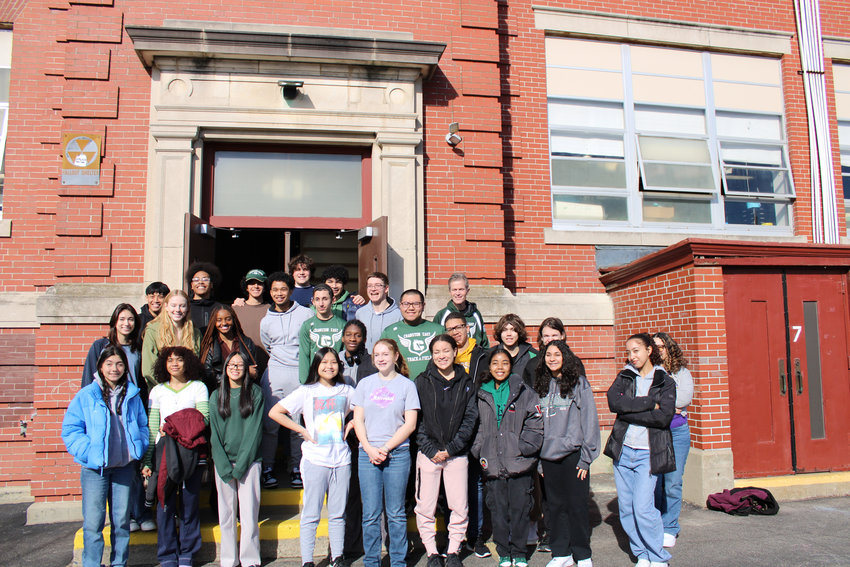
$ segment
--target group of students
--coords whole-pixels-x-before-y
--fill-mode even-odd
[[[568,346],[563,322],[553,316],[541,322],[537,350],[530,346],[524,322],[514,313],[501,317],[495,327],[496,346],[490,347],[481,314],[467,298],[470,283],[461,272],[449,278],[450,302],[430,321],[423,319],[424,294],[412,288],[393,301],[385,273],[367,275],[367,299],[344,291],[349,275],[343,266],[330,266],[312,287],[313,261],[300,255],[289,265],[291,273],[251,270],[241,282],[247,298],[226,306],[211,299],[221,275],[213,265],[195,264],[185,274],[192,295],[157,282],[148,287],[141,316],[128,304],[119,304],[111,317],[108,336],[93,343],[87,357],[80,390],[70,404],[61,429],[66,448],[82,467],[84,567],[101,565],[106,504],[111,512],[111,566],[126,565],[130,531],[158,529],[157,557],[163,567],[189,567],[201,544],[198,503],[205,460],[212,459],[221,536],[221,567],[260,566],[258,515],[261,489],[278,486],[274,473],[280,425],[289,432],[290,487],[303,487],[300,533],[302,565],[313,567],[316,529],[326,500],[331,563],[339,567],[362,553],[367,567],[379,566],[385,536],[391,567],[404,566],[408,550],[406,513],[411,504],[429,567],[461,567],[461,545],[486,558],[485,509],[501,567],[527,567],[528,534],[539,530],[531,509],[535,507],[542,532],[537,550],[553,553],[548,567],[590,566],[589,467],[601,450],[596,403],[582,362]],[[682,472],[690,443],[686,414],[694,386],[680,349],[667,334],[635,334],[626,341],[629,362],[608,390],[608,405],[617,417],[605,451],[613,460],[621,520],[639,567],[665,566],[678,533]],[[442,555],[437,545],[435,520],[443,484],[449,545]],[[237,542],[237,516],[242,530]],[[155,525],[149,508],[156,507]]]

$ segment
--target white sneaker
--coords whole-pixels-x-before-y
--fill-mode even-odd
[[[676,535],[670,534],[665,532],[663,539],[663,548],[671,548],[675,546],[677,538]]]
[[[569,556],[554,557],[547,563],[546,567],[569,567],[574,565],[574,561],[571,555]]]
[[[635,567],[650,567],[651,565],[650,561],[647,559],[640,558],[642,559],[638,559],[637,564],[636,562]]]
[[[651,562],[650,564],[649,562],[649,567],[668,567],[668,563],[666,562]]]
[[[140,530],[140,526],[138,522],[134,519],[131,519],[129,523],[129,532],[135,532]]]
[[[577,563],[577,567],[592,567],[592,562],[591,558],[585,558],[587,559],[579,560]]]

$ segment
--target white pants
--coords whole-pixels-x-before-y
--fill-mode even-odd
[[[260,502],[260,488],[261,462],[254,462],[241,480],[232,480],[226,484],[216,473],[215,478],[218,495],[218,511],[221,535],[220,567],[237,567],[240,563],[244,567],[261,564],[258,518]],[[236,521],[237,505],[238,503],[241,529],[238,558],[236,553],[237,545],[237,532]]]

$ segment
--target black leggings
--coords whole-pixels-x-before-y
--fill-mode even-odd
[[[576,451],[559,461],[541,460],[548,504],[546,510],[548,514],[547,523],[550,530],[550,542],[553,557],[563,557],[572,555],[573,559],[577,561],[591,557],[590,540],[591,531],[588,510],[589,484],[589,472],[583,481],[577,478],[577,465],[579,461],[580,451]]]

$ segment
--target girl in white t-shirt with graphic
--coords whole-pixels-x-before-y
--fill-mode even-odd
[[[351,469],[350,449],[345,439],[354,424],[348,420],[354,388],[345,384],[338,353],[333,348],[323,347],[314,355],[305,383],[276,404],[269,413],[270,418],[283,426],[300,434],[303,438],[300,468],[304,482],[300,529],[300,538],[302,562],[305,567],[313,567],[315,538],[324,500],[327,494],[329,540],[334,567],[341,565],[345,530],[345,513]],[[303,414],[305,426],[299,425],[298,414]]]

